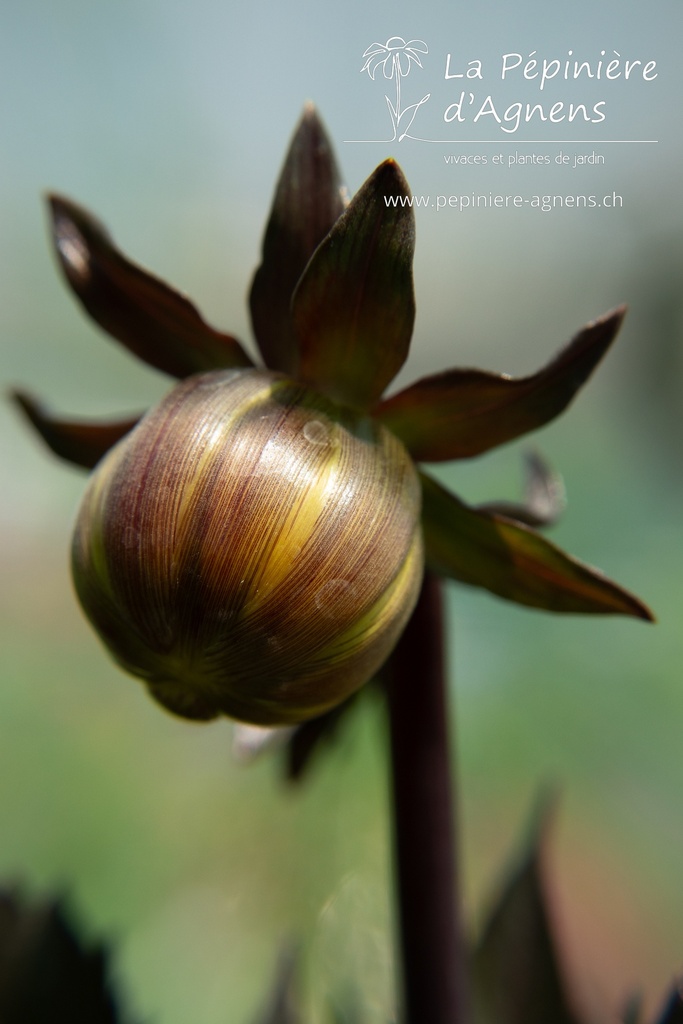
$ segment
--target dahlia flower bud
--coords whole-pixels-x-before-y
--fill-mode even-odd
[[[267,725],[294,723],[318,715],[346,698],[368,680],[389,655],[415,605],[423,567],[419,482],[411,460],[399,440],[382,426],[278,374],[259,370],[226,370],[191,376],[179,385],[103,458],[94,472],[78,516],[73,545],[73,575],[80,602],[103,640],[122,667],[144,680],[153,696],[169,710],[189,718],[209,719],[223,713],[245,721]]]

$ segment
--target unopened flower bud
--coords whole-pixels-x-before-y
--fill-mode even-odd
[[[339,407],[302,386],[269,371],[212,371],[183,381],[104,458],[94,472],[78,517],[73,546],[73,577],[83,609],[120,665],[145,681],[154,697],[169,709],[190,718],[209,719],[221,713],[260,725],[294,723],[318,715],[346,698],[370,678],[389,655],[415,604],[424,562],[420,525],[420,486],[410,457],[395,436],[363,415]]]

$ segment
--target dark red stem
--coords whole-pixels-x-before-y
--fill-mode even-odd
[[[465,1024],[465,951],[459,922],[454,817],[449,750],[442,593],[440,580],[427,573],[415,611],[391,660],[391,672],[387,688],[391,739],[395,850],[404,995],[403,1024]]]

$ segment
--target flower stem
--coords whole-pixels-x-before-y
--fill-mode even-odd
[[[391,672],[387,687],[391,741],[395,850],[404,995],[403,1024],[465,1024],[465,952],[458,912],[455,834],[449,751],[442,592],[439,579],[427,573],[415,611],[391,660]]]

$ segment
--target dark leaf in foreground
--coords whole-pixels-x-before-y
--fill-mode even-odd
[[[296,370],[298,345],[292,326],[291,301],[295,287],[311,255],[344,210],[340,176],[329,139],[314,107],[308,104],[294,136],[279,179],[263,242],[262,262],[255,274],[250,295],[250,306],[254,333],[266,365],[271,369],[291,373]]]
[[[21,408],[35,429],[54,453],[66,461],[87,469],[93,468],[103,455],[135,426],[139,417],[116,422],[98,423],[54,417],[46,411],[45,407],[25,392],[16,391],[12,393],[13,399]]]
[[[555,945],[543,877],[545,815],[543,815],[520,862],[511,873],[494,907],[473,953],[472,964],[472,995],[476,1024],[579,1024],[579,1019],[569,1003]]]
[[[683,1024],[683,982],[679,982],[673,989],[661,1015],[656,1018],[655,1024]]]
[[[626,311],[625,306],[590,323],[543,369],[529,377],[517,378],[475,370],[451,370],[422,379],[406,389],[380,403],[373,414],[399,437],[416,460],[435,462],[476,456],[546,424],[563,412],[604,355],[618,332]]]
[[[388,159],[373,172],[311,258],[292,299],[292,313],[300,344],[299,378],[341,403],[362,409],[375,402],[401,367],[407,355],[415,316],[412,270],[414,243],[414,219],[411,205],[401,205],[409,196],[408,186],[399,167]]]
[[[528,526],[539,528],[550,526],[557,522],[566,505],[565,493],[562,479],[537,452],[532,451],[525,453],[525,499],[522,504],[500,501],[477,505],[479,511],[491,512],[511,518]]]
[[[28,908],[12,893],[4,892],[0,894],[0,1020],[5,1024],[114,1024],[120,1020],[107,979],[107,958],[103,948],[84,949],[59,903],[47,903]]]
[[[141,359],[157,369],[179,378],[204,370],[251,366],[251,361],[235,338],[210,328],[187,298],[142,268],[128,260],[114,245],[106,229],[88,212],[66,198],[54,195],[49,197],[53,223],[53,235],[58,258],[68,284],[91,317],[106,331]]]
[[[472,585],[483,587],[502,597],[521,604],[553,611],[604,614],[624,614],[652,621],[652,612],[633,595],[608,579],[599,571],[572,558],[528,527],[502,516],[469,507],[422,472],[423,496],[423,517],[427,564],[435,572]]]

